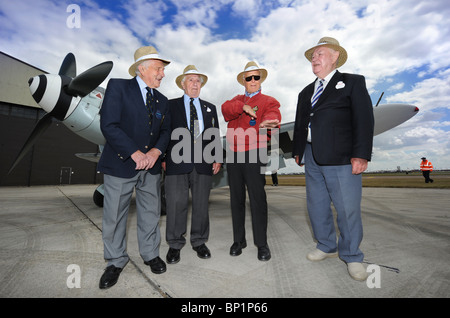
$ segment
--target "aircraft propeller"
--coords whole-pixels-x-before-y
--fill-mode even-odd
[[[57,75],[45,74],[30,78],[29,82],[30,90],[35,100],[47,113],[38,122],[31,133],[8,172],[10,174],[31,148],[37,140],[51,124],[53,118],[57,119],[62,121],[70,115],[83,97],[87,95],[99,86],[106,78],[109,74],[113,66],[111,61],[104,62],[91,68],[77,76],[75,56],[71,53],[66,55]],[[59,91],[54,89],[55,87],[59,87]]]

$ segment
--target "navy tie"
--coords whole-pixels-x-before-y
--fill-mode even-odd
[[[192,135],[192,136],[196,137],[196,136],[199,132],[199,124],[197,112],[193,102],[194,100],[192,97],[190,100],[190,131]]]
[[[146,107],[148,111],[149,123],[150,126],[152,122],[153,112],[153,107],[154,101],[153,96],[149,87],[146,87],[147,91],[146,102]]]

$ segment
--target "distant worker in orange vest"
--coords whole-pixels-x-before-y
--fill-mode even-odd
[[[429,161],[424,157],[421,157],[422,161],[420,164],[420,169],[425,179],[425,183],[433,182],[434,180],[430,178],[430,172],[433,171],[433,167],[431,162]]]

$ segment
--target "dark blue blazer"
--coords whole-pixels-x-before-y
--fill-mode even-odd
[[[302,159],[307,140],[309,122],[311,124],[312,148],[315,161],[320,165],[339,165],[350,164],[350,158],[362,158],[370,161],[372,152],[374,120],[372,103],[365,84],[365,78],[360,75],[341,73],[336,71],[313,109],[311,105],[311,99],[314,92],[314,82],[305,87],[299,94],[294,128],[293,149],[293,158],[297,155]]]
[[[153,111],[152,125],[149,125],[149,117],[137,80],[133,79],[111,79],[108,84],[100,112],[100,126],[106,141],[98,166],[99,171],[109,175],[125,178],[131,178],[137,174],[136,163],[132,160],[131,155],[138,150],[146,154],[151,148],[158,148],[164,154],[170,139],[170,117],[167,98],[155,89],[153,90],[156,101],[156,107]],[[152,175],[161,173],[161,156],[149,171]]]
[[[186,112],[184,102],[184,97],[169,100],[169,105],[171,117],[171,122],[172,136],[165,157],[167,175],[173,175],[190,173],[195,166],[197,173],[201,174],[212,175],[212,163],[215,161],[205,157],[204,158],[203,153],[213,156],[216,154],[214,149],[221,149],[219,125],[216,108],[213,104],[199,99],[203,116],[204,130],[201,135],[194,140],[190,134],[186,116]],[[183,157],[184,152],[181,145],[189,146],[191,151],[191,158],[187,160],[181,161],[179,157]],[[194,149],[202,150],[201,162],[194,161]],[[176,128],[185,130],[183,134],[173,133],[175,129],[179,132],[183,131]],[[208,134],[204,133],[208,130]],[[216,162],[223,162],[218,160]]]

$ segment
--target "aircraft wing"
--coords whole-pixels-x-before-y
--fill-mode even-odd
[[[374,126],[374,136],[378,135],[395,127],[405,122],[418,113],[419,108],[413,105],[405,104],[383,104],[373,108],[375,125]],[[295,122],[289,122],[280,125],[278,140],[279,151],[279,155],[285,159],[292,158],[292,146],[294,127]]]
[[[77,153],[74,155],[81,159],[87,160],[95,163],[99,163],[98,162],[101,156],[101,153]]]
[[[374,107],[374,120],[375,118],[374,136],[375,136],[393,128],[405,122],[411,118],[419,112],[419,108],[413,105],[405,104],[385,104]]]

